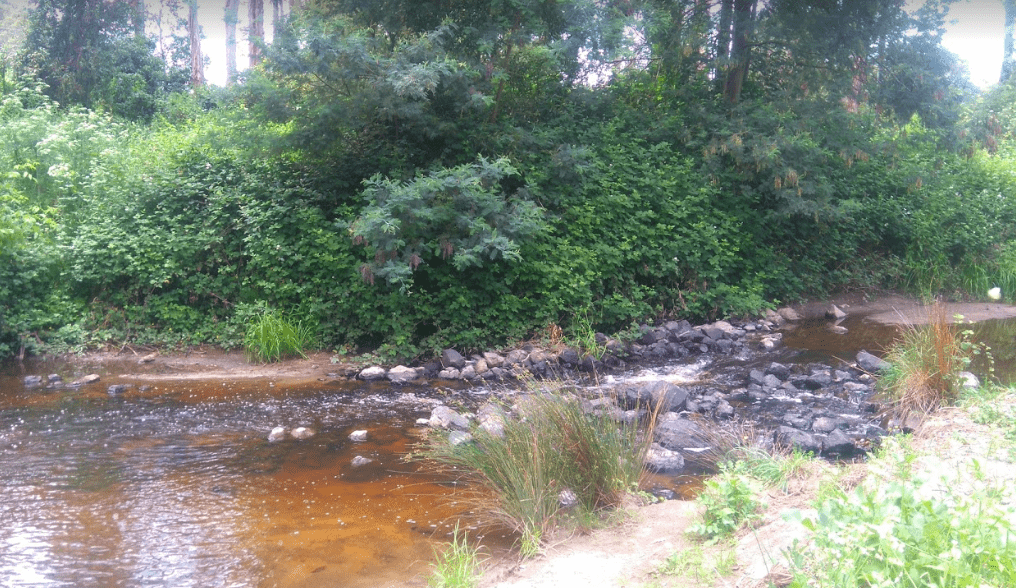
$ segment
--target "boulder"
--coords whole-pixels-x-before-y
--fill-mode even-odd
[[[386,375],[387,379],[394,384],[404,384],[416,380],[420,376],[420,372],[418,368],[412,368],[401,365],[397,365],[389,370]]]
[[[826,318],[832,320],[841,320],[847,317],[847,313],[845,312],[836,305],[832,303],[825,313]]]
[[[466,364],[466,360],[460,353],[453,349],[446,349],[442,352],[441,361],[442,365],[447,368],[451,367],[461,370]]]
[[[682,471],[686,465],[683,457],[679,452],[667,449],[657,443],[653,443],[647,451],[645,458],[646,467],[655,472],[665,474],[676,473]]]
[[[822,452],[823,447],[821,441],[811,434],[795,428],[787,426],[781,426],[774,432],[774,442],[779,446],[789,447],[799,449],[800,451],[818,454]]]
[[[504,366],[506,359],[502,356],[497,353],[488,351],[483,353],[483,357],[487,364],[491,369]]]
[[[285,427],[279,426],[272,429],[268,436],[268,441],[272,443],[278,442],[284,440],[286,437],[287,431]]]
[[[433,408],[429,421],[429,425],[433,428],[452,428],[462,430],[468,429],[469,423],[467,418],[450,408],[444,405],[440,405]]]
[[[358,377],[363,380],[370,381],[375,381],[385,379],[388,371],[379,366],[371,366],[366,368],[365,368],[359,372]]]
[[[356,430],[351,433],[348,437],[350,441],[357,442],[363,442],[367,440],[368,436],[368,430]]]
[[[358,455],[351,460],[351,467],[361,467],[371,463],[375,460]]]
[[[856,446],[854,440],[852,439],[841,430],[837,429],[827,435],[823,441],[823,453],[841,456],[850,455],[856,451]]]
[[[889,363],[874,355],[864,350],[857,352],[856,359],[859,368],[869,373],[875,373],[886,370],[890,367]]]
[[[305,427],[298,427],[292,430],[290,434],[294,439],[301,440],[305,440],[310,438],[315,435],[315,430]]]
[[[707,430],[693,420],[681,416],[676,413],[668,413],[659,418],[655,432],[656,441],[664,448],[674,450],[682,450],[693,448],[709,447],[711,443],[711,438]]]

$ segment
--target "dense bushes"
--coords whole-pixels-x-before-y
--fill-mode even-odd
[[[250,112],[249,91],[174,99],[165,119],[146,127],[130,127],[81,109],[60,109],[28,82],[4,95],[1,160],[9,171],[0,181],[0,352],[6,355],[45,346],[58,351],[106,341],[173,344],[211,342],[233,348],[242,343],[246,309],[266,305],[314,328],[322,346],[363,346],[408,359],[451,346],[470,350],[526,338],[552,324],[568,329],[621,330],[637,322],[680,316],[697,319],[757,312],[771,303],[840,287],[902,287],[923,293],[981,293],[994,284],[1016,292],[1012,163],[1003,139],[995,153],[951,151],[916,119],[901,127],[869,110],[849,112],[809,99],[781,108],[746,100],[728,115],[706,95],[691,107],[686,96],[632,77],[622,91],[575,90],[539,127],[491,121],[459,130],[461,144],[436,156],[430,168],[406,163],[422,156],[417,143],[394,140],[375,146],[385,154],[358,155],[364,136],[322,152],[294,143],[293,127]]]

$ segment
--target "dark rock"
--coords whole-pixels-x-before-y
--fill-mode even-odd
[[[460,353],[453,349],[446,349],[442,352],[441,361],[442,365],[447,368],[450,367],[455,368],[460,370],[466,366],[466,360]]]
[[[655,432],[656,441],[666,449],[678,450],[707,447],[711,445],[711,437],[707,430],[693,420],[681,416],[676,413],[670,412],[660,417]]]
[[[110,385],[107,389],[108,394],[113,395],[118,395],[124,393],[130,386],[123,384],[113,384],[115,385]]]
[[[593,372],[600,370],[604,364],[591,355],[584,355],[580,361],[578,366],[582,371]]]
[[[862,350],[856,354],[856,360],[859,367],[866,372],[872,374],[889,369],[889,363],[866,351]]]
[[[841,456],[853,454],[857,450],[854,441],[841,430],[837,429],[827,435],[823,441],[823,449],[826,454],[832,454]]]
[[[772,362],[765,371],[766,374],[772,375],[782,380],[787,379],[790,375],[790,368],[784,364],[776,362]]]
[[[559,353],[558,357],[561,362],[570,365],[575,365],[579,363],[580,357],[578,351],[570,347],[566,347]]]
[[[60,375],[55,373],[47,375],[47,382],[50,384],[57,384],[63,381]]]
[[[795,448],[801,451],[819,454],[822,450],[822,444],[815,436],[811,434],[792,427],[784,426],[780,426],[774,434],[774,442],[779,446]]]
[[[30,375],[24,377],[23,381],[24,387],[37,387],[42,385],[43,381],[42,376],[38,375]]]

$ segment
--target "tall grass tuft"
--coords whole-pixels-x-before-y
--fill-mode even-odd
[[[492,434],[482,429],[474,430],[472,442],[453,447],[443,438],[430,436],[422,454],[447,469],[477,491],[475,507],[493,521],[505,525],[521,533],[521,552],[526,556],[535,554],[551,529],[563,519],[562,493],[573,493],[576,504],[568,510],[580,521],[604,509],[619,506],[626,495],[637,487],[644,473],[644,458],[652,431],[641,431],[638,423],[619,422],[607,414],[587,410],[580,399],[561,393],[537,393],[528,396],[518,418],[505,418],[502,435]]]
[[[905,330],[900,341],[894,344],[885,356],[891,366],[879,381],[879,387],[892,404],[893,411],[899,419],[904,420],[911,415],[924,415],[943,405],[954,403],[958,396],[960,385],[959,373],[969,365],[971,359],[969,346],[965,345],[955,325],[948,321],[944,304],[937,302],[928,306],[928,325],[914,325]]]
[[[298,322],[294,324],[287,319],[278,311],[263,306],[257,310],[248,323],[244,338],[245,353],[248,361],[272,362],[297,355],[306,358],[304,348],[313,343],[313,329]]]
[[[478,548],[469,545],[466,532],[460,532],[457,524],[453,533],[451,542],[441,551],[435,550],[435,560],[432,566],[432,572],[427,584],[432,588],[474,588],[479,585],[481,573],[481,565]]]

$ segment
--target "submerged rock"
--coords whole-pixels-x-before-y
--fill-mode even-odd
[[[287,434],[287,428],[279,426],[272,429],[268,436],[268,441],[273,443],[281,441],[285,439]]]
[[[301,440],[305,440],[310,438],[315,435],[315,430],[305,427],[297,427],[290,432],[291,436],[296,439]]]
[[[354,442],[363,442],[367,440],[368,434],[368,430],[356,430],[349,435],[349,439]]]

